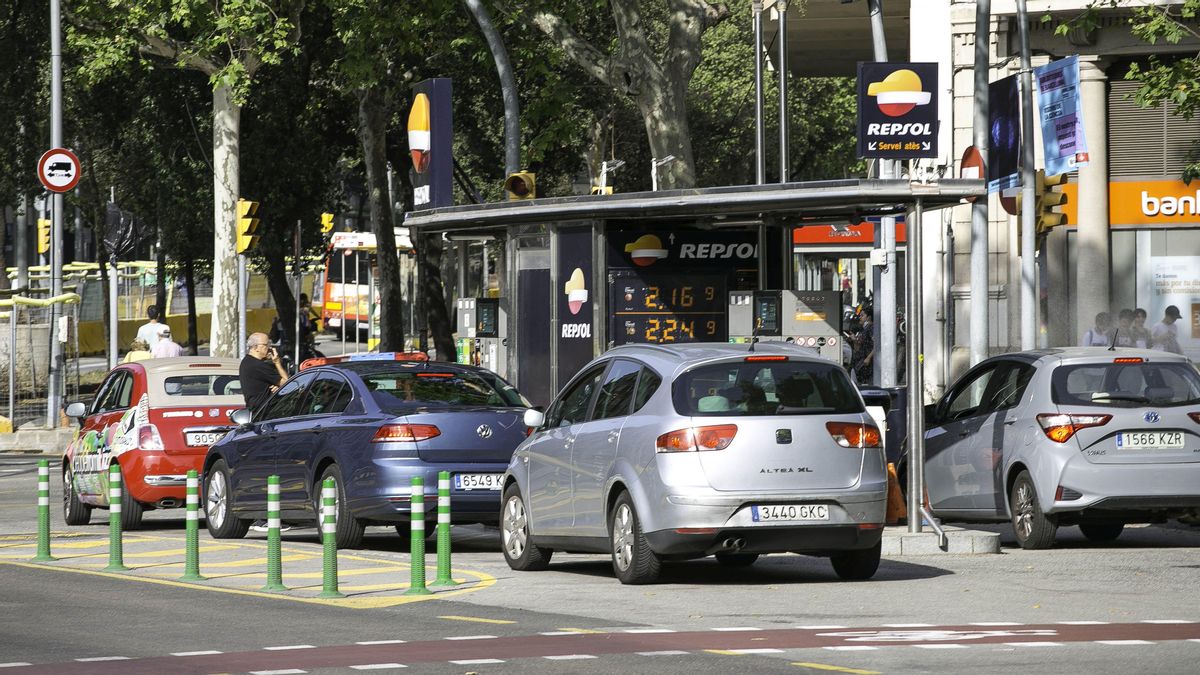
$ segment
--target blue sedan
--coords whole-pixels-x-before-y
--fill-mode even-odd
[[[387,353],[361,358],[345,357],[325,359],[288,380],[253,416],[245,409],[230,416],[238,426],[210,448],[204,463],[204,499],[208,531],[216,538],[241,538],[254,520],[264,518],[267,510],[267,477],[279,475],[281,519],[314,521],[319,513],[320,485],[331,477],[337,486],[337,543],[340,549],[360,546],[366,525],[394,524],[401,535],[408,536],[412,477],[424,477],[428,518],[434,519],[438,472],[449,471],[452,477],[452,523],[496,523],[499,518],[501,478],[516,446],[528,436],[522,415],[530,404],[507,382],[486,369],[447,363],[407,360],[406,355]]]

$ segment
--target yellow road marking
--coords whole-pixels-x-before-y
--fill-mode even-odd
[[[721,655],[736,656],[743,656],[744,654],[735,651],[729,650],[705,649],[704,652]]]
[[[562,632],[567,632],[583,634],[603,634],[604,631],[593,630],[589,629],[576,628],[566,627],[555,629]]]
[[[856,675],[881,675],[880,671],[865,670],[849,668],[826,664],[811,663],[803,662],[794,662],[789,665],[818,670],[831,671]]]
[[[475,617],[452,615],[438,616],[439,619],[470,622],[486,623],[491,624],[515,624],[517,621],[507,620],[501,620]]]

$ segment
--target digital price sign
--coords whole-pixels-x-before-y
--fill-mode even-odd
[[[614,275],[610,285],[611,338],[614,345],[637,343],[665,343],[725,341],[727,333],[727,279],[726,275],[687,274],[642,274]]]

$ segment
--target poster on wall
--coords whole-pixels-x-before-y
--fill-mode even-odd
[[[1070,172],[1088,164],[1089,158],[1084,132],[1079,93],[1079,66],[1077,56],[1071,56],[1036,68],[1034,81],[1038,97],[1038,112],[1041,124],[1046,175],[1058,175]]]
[[[1150,301],[1145,308],[1148,312],[1147,327],[1153,332],[1161,325],[1166,332],[1174,332],[1182,353],[1194,361],[1200,359],[1200,256],[1153,256],[1151,260],[1151,278]],[[1172,323],[1167,316],[1167,310],[1173,306],[1179,313]]]
[[[554,304],[558,327],[557,338],[558,385],[561,386],[595,355],[593,338],[595,330],[594,311],[595,296],[593,268],[593,234],[590,226],[577,227],[560,227],[557,232],[556,288],[554,288]]]

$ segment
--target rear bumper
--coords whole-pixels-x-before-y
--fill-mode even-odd
[[[171,500],[170,507],[184,506],[186,495],[186,475],[189,470],[201,471],[204,458],[204,454],[170,455],[160,452],[150,452],[139,450],[130,450],[120,455],[116,460],[121,467],[125,487],[134,499],[148,505],[155,505],[165,499]]]
[[[423,479],[424,505],[426,520],[432,522],[437,518],[438,477],[439,471],[449,471],[452,478],[455,473],[487,473],[504,474],[508,463],[469,464],[430,464],[414,459],[401,462],[390,460],[373,462],[370,468],[347,478],[347,503],[355,517],[372,522],[387,523],[403,523],[411,520],[412,477],[419,476]],[[450,490],[451,508],[451,523],[498,523],[501,501],[501,490],[454,490],[452,481]]]
[[[1082,457],[1065,464],[1056,484],[1042,486],[1048,498],[1044,502],[1053,505],[1047,509],[1047,513],[1065,513],[1086,511],[1155,512],[1200,506],[1200,462],[1163,464],[1103,464],[1089,463]],[[1059,486],[1064,487],[1064,491],[1073,490],[1082,496],[1072,500],[1053,500]]]
[[[731,550],[724,543],[731,539],[740,539],[742,544],[737,553],[774,553],[789,552],[822,554],[870,548],[881,542],[883,527],[863,529],[853,525],[833,525],[829,526],[789,526],[722,528],[714,534],[685,534],[670,530],[651,531],[645,535],[651,547],[658,555],[670,558],[700,557],[724,550]]]

